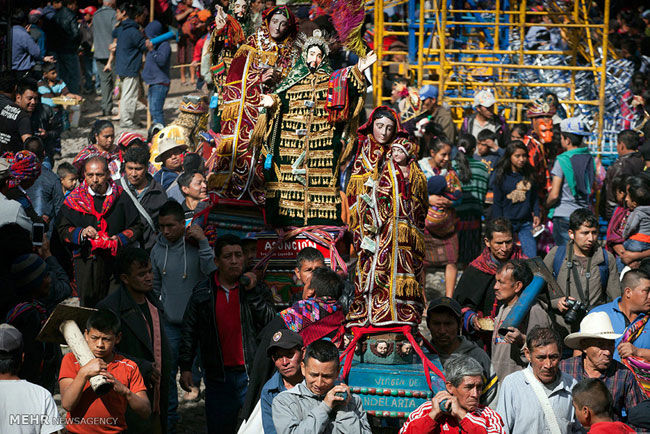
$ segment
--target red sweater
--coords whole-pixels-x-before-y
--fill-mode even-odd
[[[432,408],[432,401],[427,401],[411,413],[409,417],[398,434],[433,434],[448,433],[455,434],[459,433],[478,434],[504,434],[506,433],[502,419],[496,412],[487,407],[478,409],[472,413],[469,413],[458,423],[455,417],[445,414],[442,415],[434,421],[429,415]]]
[[[215,281],[217,285],[215,308],[215,313],[219,339],[221,347],[223,362],[225,367],[239,367],[245,364],[243,348],[239,294],[239,290],[238,285],[230,290],[227,298],[225,290],[221,286],[215,276]]]

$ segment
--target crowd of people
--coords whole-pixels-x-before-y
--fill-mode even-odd
[[[399,72],[391,81],[392,104],[365,111],[364,100],[376,56],[370,49],[343,49],[322,36],[341,32],[340,22],[319,4],[291,8],[260,1],[156,1],[153,13],[138,3],[115,4],[112,0],[78,9],[77,0],[55,0],[40,8],[15,10],[12,16],[12,70],[0,73],[0,381],[0,432],[183,433],[178,385],[184,400],[203,400],[208,433],[369,433],[378,428],[403,433],[622,433],[650,431],[650,223],[650,71],[647,54],[650,12],[618,14],[613,45],[637,61],[635,77],[624,97],[624,122],[618,133],[615,159],[607,166],[587,144],[592,131],[583,118],[569,117],[553,92],[527,105],[524,124],[511,125],[501,114],[493,91],[479,88],[461,120],[441,100],[437,85],[413,89]],[[400,420],[367,415],[363,399],[348,384],[341,351],[387,359],[395,347],[407,358],[415,346],[441,365],[444,387]],[[312,229],[321,243],[328,231],[341,230],[326,259],[318,248],[305,247],[296,254],[292,297],[280,304],[256,248],[255,233],[240,237],[213,225],[212,212],[237,215],[238,202],[259,210],[267,229],[283,229],[280,236]],[[82,365],[73,352],[38,337],[42,327],[60,303],[92,309],[81,332],[94,359]],[[62,132],[79,124],[79,104],[95,92],[101,99],[102,116],[93,122],[86,144],[70,162],[61,160]],[[163,109],[170,86],[172,41],[160,37],[178,28],[177,55],[181,83],[193,94],[183,101],[177,121],[165,119]],[[407,344],[388,340],[355,348],[358,338],[398,326],[418,338]],[[138,132],[137,103],[145,102],[155,125],[146,137]],[[102,397],[88,381],[99,374],[112,386]],[[52,395],[58,393],[65,416],[60,414]],[[415,333],[422,321],[430,338]]]

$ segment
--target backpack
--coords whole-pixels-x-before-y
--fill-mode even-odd
[[[604,291],[607,289],[607,285],[609,277],[609,264],[608,253],[604,247],[600,247],[603,251],[604,257],[604,262],[598,265],[599,269],[601,285],[602,290]],[[563,246],[558,246],[553,262],[553,277],[557,280],[558,274],[566,255],[566,245]]]

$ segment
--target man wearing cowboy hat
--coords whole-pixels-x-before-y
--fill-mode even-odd
[[[621,333],[616,333],[609,318],[605,312],[591,312],[580,322],[580,331],[569,335],[563,340],[566,346],[575,350],[580,350],[582,354],[562,361],[559,368],[579,381],[585,378],[597,378],[603,381],[612,395],[613,400],[614,420],[619,421],[624,421],[624,411],[631,408],[639,403],[644,399],[644,395],[636,381],[632,372],[621,363],[613,359],[615,340],[621,337]]]
[[[595,179],[595,163],[589,149],[583,141],[584,137],[590,134],[583,121],[577,118],[566,118],[560,123],[562,152],[557,158],[550,172],[552,178],[551,187],[546,202],[547,209],[551,209],[548,216],[553,218],[553,234],[556,246],[563,246],[569,241],[568,230],[570,216],[575,210],[590,207],[590,196],[593,190]]]

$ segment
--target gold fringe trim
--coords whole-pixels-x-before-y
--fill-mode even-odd
[[[261,145],[264,140],[268,125],[268,116],[265,110],[259,114],[257,122],[251,134],[249,142],[252,149],[254,149]]]
[[[421,297],[422,293],[421,288],[419,284],[416,279],[411,276],[397,276],[396,292],[396,296],[401,297],[408,297],[417,298]]]
[[[208,190],[219,190],[227,183],[230,178],[230,173],[224,173],[218,174],[213,172],[208,175],[207,182]]]
[[[405,222],[400,221],[398,224],[398,243],[403,244],[412,244],[416,253],[423,254],[425,250],[425,243],[423,233],[416,228]]]
[[[237,118],[239,112],[240,102],[234,102],[223,105],[221,112],[221,117],[222,121],[233,120]]]
[[[363,193],[365,189],[364,185],[368,178],[370,177],[371,173],[367,173],[362,175],[353,175],[350,179],[346,191],[346,196],[355,196],[359,195]]]

